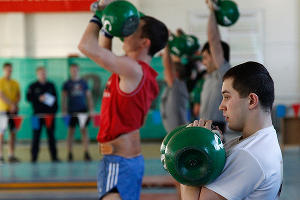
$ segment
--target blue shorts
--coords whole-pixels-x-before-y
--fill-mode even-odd
[[[100,162],[98,174],[98,189],[99,199],[102,199],[107,193],[114,192],[118,192],[123,200],[140,200],[140,195],[143,175],[144,173],[144,158],[142,155],[132,158],[125,158],[120,156],[112,155],[105,155]]]

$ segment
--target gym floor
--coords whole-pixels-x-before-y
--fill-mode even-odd
[[[42,200],[49,199],[62,199],[66,200],[71,199],[97,199],[96,182],[96,178],[98,162],[101,158],[98,154],[98,143],[91,143],[89,147],[93,161],[91,162],[82,162],[83,155],[81,143],[74,143],[74,153],[75,161],[71,163],[66,162],[65,142],[58,142],[59,157],[62,161],[58,163],[51,163],[48,155],[47,143],[42,143],[38,162],[35,164],[30,163],[30,144],[18,144],[16,154],[23,162],[15,164],[9,164],[5,163],[0,166],[0,199],[12,199],[16,200],[37,199]],[[288,148],[283,151],[284,167],[284,180],[282,194],[280,200],[295,200],[299,198],[300,194],[300,175],[299,171],[300,161],[300,148]],[[160,142],[142,142],[142,151],[145,158],[145,176],[163,176],[168,174],[163,169],[160,160],[159,147],[160,149]],[[175,188],[142,188],[142,200],[151,199],[151,194],[157,194],[162,193],[167,196],[160,199],[173,199],[176,194]],[[33,187],[30,189],[33,184],[40,184],[40,188]],[[31,186],[27,187],[30,182]]]

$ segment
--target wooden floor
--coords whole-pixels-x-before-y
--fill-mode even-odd
[[[97,199],[97,190],[96,177],[98,165],[98,161],[86,162],[80,161],[76,161],[71,163],[65,162],[56,163],[46,162],[41,162],[33,164],[29,162],[24,162],[13,164],[2,164],[0,167],[0,199],[21,199],[25,200],[30,199],[62,199],[66,200],[71,199]],[[173,178],[169,176],[165,170],[163,169],[159,159],[145,159],[145,176],[143,180],[141,199],[143,200],[164,199],[177,199],[177,192],[174,184],[175,182]]]
[[[82,162],[81,144],[76,144],[73,152],[77,152],[75,156],[75,162],[69,163],[63,160],[65,152],[64,146],[61,142],[59,145],[60,157],[63,161],[59,163],[53,163],[49,162],[48,150],[46,145],[42,146],[40,162],[33,164],[29,162],[30,158],[29,154],[30,150],[30,145],[24,144],[18,146],[17,156],[20,156],[23,162],[15,164],[9,164],[7,163],[0,165],[0,200],[43,200],[47,199],[52,200],[56,199],[71,200],[86,200],[97,199],[96,182],[96,177],[99,159],[98,152],[92,152],[93,162]],[[165,178],[168,174],[162,167],[159,156],[159,149],[160,143],[147,143],[142,146],[145,157],[145,180],[143,184],[141,200],[172,199],[178,199],[177,191],[173,185],[172,181]],[[284,180],[282,194],[280,200],[298,200],[300,195],[300,173],[299,169],[300,163],[300,148],[287,149],[283,152],[284,166]],[[91,151],[95,151],[97,147],[95,143],[90,146]],[[164,177],[162,183],[159,182],[160,177]]]

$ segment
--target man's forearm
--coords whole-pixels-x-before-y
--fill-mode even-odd
[[[15,103],[16,105],[19,104],[19,103],[21,99],[21,94],[19,93],[17,97],[17,99]]]
[[[78,46],[79,50],[84,54],[89,57],[89,54],[92,54],[94,49],[97,47],[98,47],[98,40],[100,28],[99,26],[93,23],[89,23],[88,26],[85,31]]]
[[[223,49],[221,43],[221,38],[219,29],[217,23],[214,11],[212,10],[211,9],[208,23],[208,41],[210,45],[210,51],[214,62],[217,68],[219,68],[224,62],[224,54]]]
[[[94,106],[92,96],[90,92],[88,92],[87,97],[88,102],[89,112],[93,112],[94,108]]]
[[[171,87],[173,83],[174,77],[173,65],[173,61],[171,59],[170,53],[169,46],[166,46],[163,53],[162,57],[163,63],[164,68],[165,80],[167,83],[169,87]]]
[[[181,184],[180,187],[181,195],[181,199],[184,200],[198,200],[200,196],[201,188],[201,187],[188,186],[184,185]]]
[[[67,112],[67,105],[66,100],[67,102],[65,95],[66,94],[62,94],[62,100],[61,105],[62,103],[61,107],[62,105],[62,112],[65,113]]]
[[[214,11],[211,10],[209,16],[207,31],[208,33],[208,40],[210,43],[214,41],[212,40],[216,40],[216,39],[220,41],[221,40],[220,37],[221,37],[220,34],[217,24],[217,23]]]
[[[99,27],[95,24],[90,22],[78,46],[79,50],[85,55],[91,59],[95,62],[101,67],[109,71],[114,73],[118,73],[119,67],[118,69],[119,64],[117,60],[117,57],[113,54],[112,54],[110,50],[99,45]],[[102,38],[107,41],[108,39],[101,37]],[[105,44],[105,46],[107,45],[109,44]]]
[[[0,93],[0,99],[6,103],[6,104],[11,105],[14,103],[12,102],[1,92]]]
[[[112,50],[112,38],[109,38],[105,36],[103,32],[101,32],[99,38],[99,44],[100,46],[109,50]]]

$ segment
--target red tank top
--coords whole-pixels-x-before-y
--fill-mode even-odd
[[[119,78],[118,74],[112,74],[106,84],[106,87],[103,94],[100,116],[100,129],[98,133],[97,140],[100,142],[107,142],[112,140],[122,134],[125,134],[134,130],[141,128],[144,122],[144,120],[153,100],[157,97],[159,90],[157,82],[156,83],[157,72],[153,69],[147,64],[141,61],[138,61],[142,68],[143,72],[143,76],[138,86],[134,91],[130,93],[123,93],[119,87]]]

